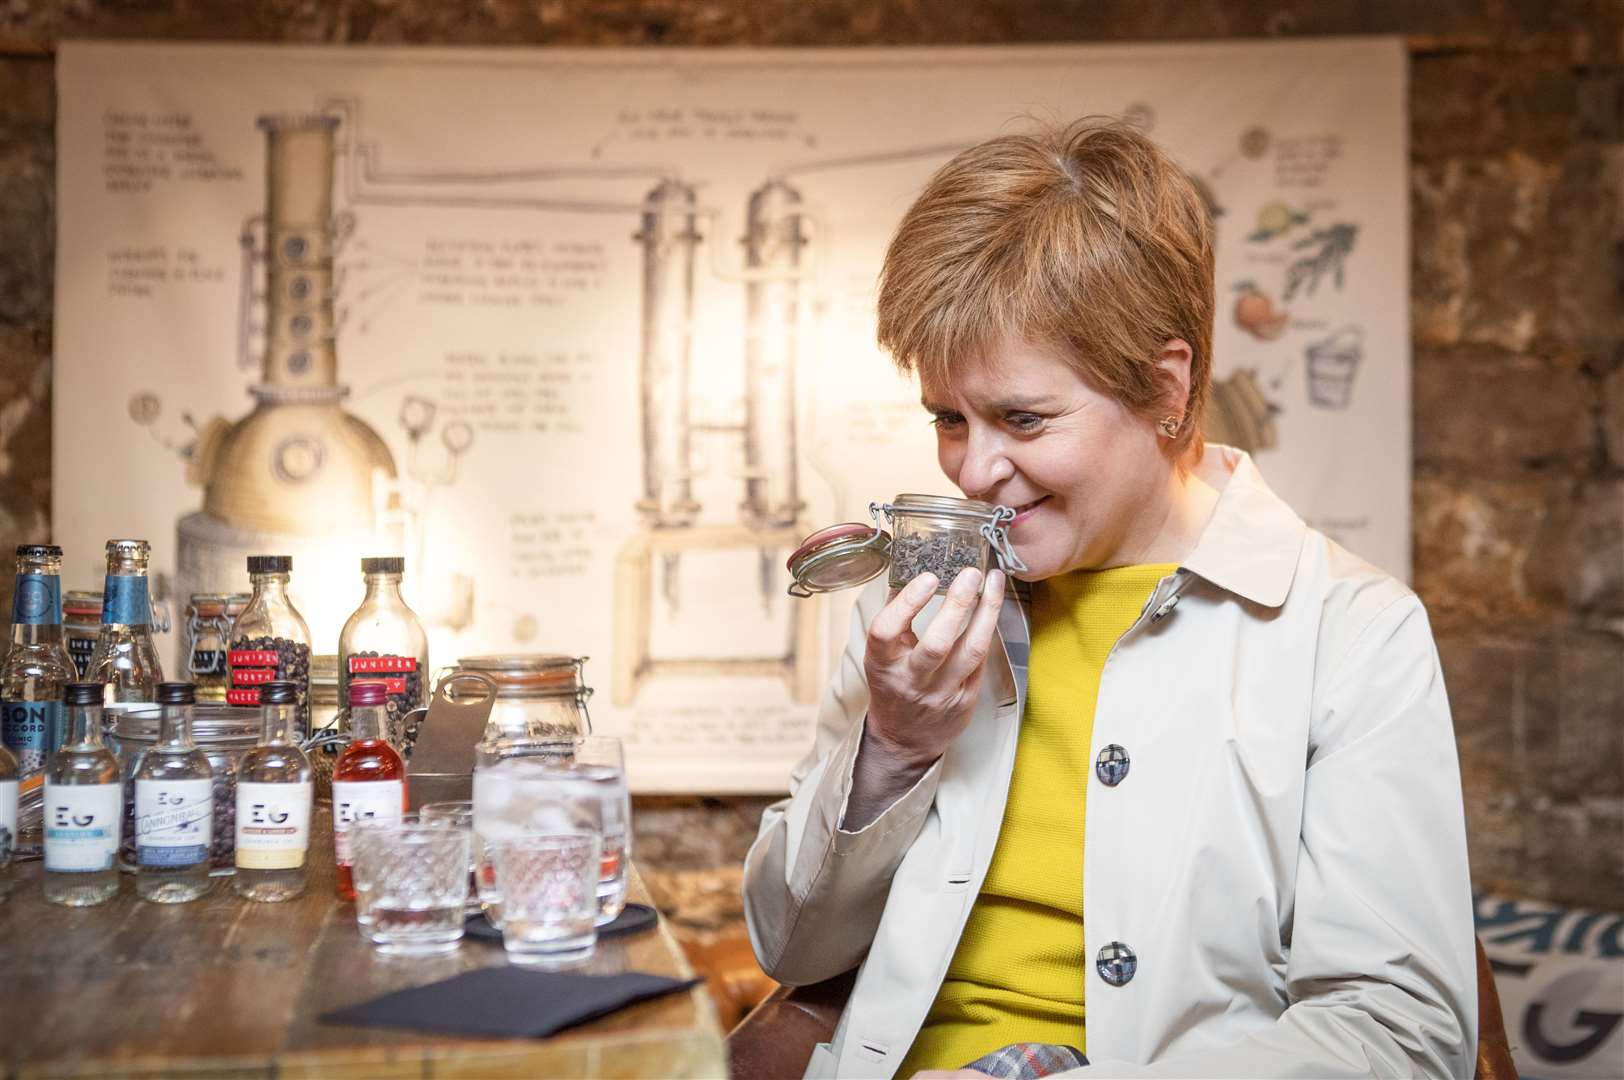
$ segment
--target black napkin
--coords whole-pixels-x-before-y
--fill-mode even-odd
[[[513,1037],[540,1037],[613,1012],[630,1004],[687,989],[702,980],[678,980],[636,972],[607,975],[593,975],[531,971],[511,966],[498,966],[467,972],[445,980],[381,996],[368,1002],[322,1014],[318,1019],[327,1023],[393,1027],[432,1032]]]
[[[653,907],[629,902],[618,916],[608,924],[597,928],[598,939],[640,932],[654,927],[657,923],[657,915]],[[467,917],[465,924],[465,937],[501,943],[503,938],[501,931],[492,926],[482,913]]]

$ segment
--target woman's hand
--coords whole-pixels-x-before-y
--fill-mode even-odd
[[[926,572],[913,580],[887,603],[871,624],[866,642],[865,673],[870,693],[864,753],[873,750],[894,765],[923,773],[967,726],[977,700],[1004,593],[1004,574],[995,568],[985,578],[974,568],[962,571],[952,583],[943,604],[921,637],[913,633],[911,624],[935,594],[938,578]]]

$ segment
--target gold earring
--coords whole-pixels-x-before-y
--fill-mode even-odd
[[[1157,425],[1161,434],[1169,439],[1176,438],[1181,425],[1181,419],[1175,416],[1170,415],[1160,420]]]

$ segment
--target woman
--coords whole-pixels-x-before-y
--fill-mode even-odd
[[[1149,140],[1127,125],[1084,120],[1061,130],[998,138],[961,154],[937,174],[903,220],[887,254],[879,296],[879,339],[904,369],[918,373],[945,475],[968,496],[1016,508],[1010,539],[1026,569],[1015,582],[966,570],[938,604],[928,575],[890,597],[873,587],[858,599],[850,644],[822,707],[816,749],[794,773],[791,797],[767,810],[747,863],[746,910],[757,957],[775,979],[805,985],[862,966],[835,1037],[812,1055],[807,1076],[889,1076],[958,1068],[1011,1043],[1072,1046],[1087,1055],[1079,1076],[1470,1076],[1475,1048],[1475,966],[1462,804],[1448,704],[1425,612],[1411,591],[1309,528],[1268,489],[1245,453],[1202,445],[1198,428],[1209,385],[1214,292],[1211,220],[1191,181]]]

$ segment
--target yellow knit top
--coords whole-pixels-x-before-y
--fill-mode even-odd
[[[1002,827],[989,868],[934,1004],[896,1076],[906,1078],[921,1069],[957,1069],[991,1051],[1015,1042],[1062,1043],[1085,1051],[1083,888],[1085,797],[1093,765],[1090,749],[1094,712],[1104,663],[1115,643],[1137,619],[1158,582],[1177,568],[1172,564],[1131,566],[1098,571],[1076,571],[1036,583],[1033,592],[1029,687]]]

